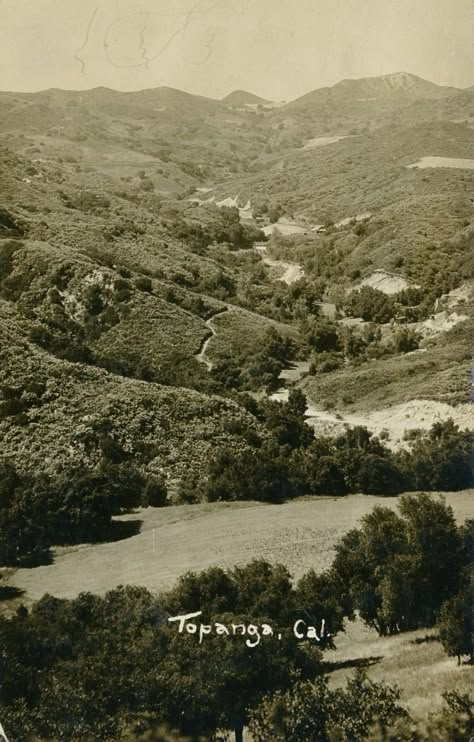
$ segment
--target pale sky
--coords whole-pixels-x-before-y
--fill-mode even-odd
[[[474,84],[474,0],[0,0],[0,90],[32,91],[50,88],[81,89],[104,86],[120,90],[135,90],[166,85],[202,95],[219,98],[239,87],[273,100],[290,100],[316,88],[333,84],[346,77],[356,78],[406,71],[440,84],[464,87]]]

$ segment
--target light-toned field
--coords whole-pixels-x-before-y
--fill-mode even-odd
[[[330,136],[324,137],[324,136],[312,138],[307,140],[304,145],[304,149],[326,146],[330,144],[335,143],[348,137],[339,135],[340,136]]]
[[[267,237],[277,232],[284,236],[290,236],[296,234],[304,234],[308,231],[305,228],[295,224],[286,224],[276,223],[263,227],[262,230]]]
[[[355,288],[357,289],[364,286],[368,286],[383,292],[388,295],[393,295],[408,288],[409,284],[402,276],[382,270],[376,270],[369,276],[362,281]]]
[[[285,564],[296,579],[312,567],[318,572],[325,570],[332,562],[334,545],[345,532],[356,525],[361,517],[379,504],[395,508],[398,499],[359,495],[340,498],[320,498],[302,499],[280,505],[268,505],[253,503],[222,503],[178,506],[161,509],[150,508],[125,518],[143,520],[140,534],[119,542],[64,548],[56,551],[54,564],[30,569],[20,569],[10,576],[8,583],[24,591],[22,598],[25,602],[38,599],[47,592],[58,597],[73,598],[83,590],[101,594],[120,584],[135,584],[157,591],[171,586],[181,574],[190,570],[198,571],[213,565],[228,567],[258,558]],[[460,523],[474,515],[474,492],[467,491],[459,493],[449,493],[446,497]]]
[[[454,158],[435,156],[422,157],[418,162],[408,166],[410,168],[418,168],[422,169],[427,168],[437,168],[442,167],[446,168],[467,169],[474,169],[474,159],[462,158]]]
[[[411,716],[416,719],[424,718],[444,705],[441,694],[447,690],[455,690],[462,693],[471,693],[474,686],[474,669],[472,665],[464,664],[458,667],[456,658],[447,657],[437,639],[435,630],[420,630],[390,637],[379,637],[375,631],[363,625],[361,621],[347,622],[345,634],[340,634],[336,640],[336,649],[325,652],[331,687],[344,686],[347,679],[356,667],[363,667],[371,680],[397,686],[401,691],[401,702],[408,709]]]

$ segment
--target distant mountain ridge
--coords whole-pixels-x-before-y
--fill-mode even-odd
[[[167,86],[134,91],[119,91],[106,87],[99,87],[82,90],[66,90],[54,88],[33,92],[0,91],[1,96],[32,101],[39,100],[56,103],[84,99],[93,102],[122,101],[142,106],[162,104],[182,106],[197,102],[205,106],[240,106],[260,104],[265,105],[273,102],[245,90],[236,89],[220,100],[184,91]],[[395,95],[422,99],[448,97],[458,93],[474,92],[474,85],[463,89],[450,86],[439,85],[407,72],[399,72],[380,76],[355,79],[344,79],[332,86],[317,88],[287,103],[288,107],[298,106],[302,102],[308,102],[312,99],[352,100],[356,101],[390,97]]]
[[[371,78],[351,79],[346,79],[339,82],[332,88],[333,94],[345,97],[346,95],[372,93],[382,95],[390,95],[394,93],[409,95],[413,95],[416,97],[433,97],[449,95],[458,90],[456,88],[438,85],[412,74],[404,72],[400,72]]]

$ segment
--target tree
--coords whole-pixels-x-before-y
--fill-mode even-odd
[[[457,527],[453,511],[443,498],[435,499],[424,493],[414,496],[405,495],[400,499],[399,510],[404,522],[408,553],[416,559],[419,576],[417,583],[417,599],[419,603],[419,620],[422,625],[432,625],[435,621],[442,603],[451,597],[459,590],[463,560],[461,534]]]
[[[412,444],[410,452],[402,452],[398,458],[400,466],[410,481],[413,489],[444,490],[451,490],[464,489],[472,486],[473,478],[473,470],[471,457],[472,449],[472,437],[470,431],[461,431],[452,419],[443,422],[435,423],[429,431],[416,437]]]
[[[266,426],[269,431],[274,442],[279,446],[283,446],[293,449],[304,448],[310,444],[314,437],[312,430],[305,422],[302,410],[306,411],[306,401],[304,395],[297,390],[291,390],[288,403],[268,400],[261,403],[260,409],[263,414]]]
[[[300,330],[305,342],[316,352],[338,352],[341,348],[338,328],[336,323],[320,317],[315,323],[304,322]]]
[[[307,448],[294,450],[290,460],[290,472],[291,480],[299,492],[321,495],[340,495],[348,493],[348,489],[343,472],[334,451],[327,441],[317,439],[312,441]]]
[[[377,630],[379,634],[384,635],[390,631],[381,614],[381,597],[379,585],[387,567],[396,555],[406,551],[406,538],[404,533],[403,522],[391,509],[376,506],[373,511],[362,519],[362,527],[348,532],[336,546],[336,556],[330,571],[345,605],[348,617],[353,617],[353,611],[357,610],[365,623]]]
[[[314,682],[298,682],[287,692],[278,691],[271,696],[267,696],[251,716],[249,728],[255,742],[329,742],[336,739],[342,742],[360,742],[372,738],[372,731],[374,724],[378,724],[379,728],[386,730],[397,720],[409,717],[406,710],[398,704],[400,694],[398,690],[384,684],[371,682],[361,671],[356,671],[344,689],[329,690],[327,678],[319,678]]]
[[[282,205],[277,203],[278,204],[271,204],[268,208],[267,213],[269,221],[272,224],[276,223],[279,219],[285,212],[285,211]]]
[[[405,327],[398,329],[394,336],[394,344],[396,352],[401,353],[406,353],[414,351],[418,348],[421,337],[419,334],[408,328]]]
[[[248,565],[234,568],[230,574],[236,589],[236,595],[235,612],[240,613],[246,613],[250,616],[256,616],[267,617],[279,622],[281,626],[287,625],[295,606],[295,594],[292,587],[291,576],[286,568],[280,564],[271,564],[262,559],[254,559]]]
[[[461,656],[465,655],[469,655],[472,663],[474,653],[472,621],[473,623],[473,601],[472,588],[469,584],[465,589],[442,605],[438,624],[440,640],[444,650],[450,656],[456,656],[459,666],[461,663]]]
[[[83,594],[71,601],[45,596],[28,611],[22,609],[10,620],[0,619],[0,639],[2,647],[2,676],[1,717],[14,740],[27,737],[49,739],[77,738],[118,740],[130,714],[155,709],[159,690],[156,669],[162,658],[165,647],[162,630],[164,618],[157,599],[143,588],[127,587],[114,590],[101,597]]]
[[[349,315],[355,317],[360,317],[364,320],[383,324],[388,322],[395,316],[395,303],[392,297],[387,295],[381,291],[368,286],[364,286],[351,292],[344,305],[344,311]]]
[[[303,391],[297,388],[293,388],[289,390],[288,401],[288,409],[290,413],[302,417],[306,414],[307,402],[306,397]]]
[[[207,616],[234,611],[236,603],[236,587],[231,575],[220,567],[211,567],[198,573],[189,572],[181,576],[173,589],[164,594],[162,603],[171,616],[195,611],[197,605]]]
[[[243,729],[252,710],[266,693],[288,688],[299,673],[304,677],[313,676],[320,666],[320,652],[315,649],[304,649],[290,637],[265,637],[257,647],[249,648],[241,636],[210,636],[200,645],[196,637],[176,634],[169,644],[167,655],[158,670],[160,683],[167,691],[160,697],[160,709],[164,718],[181,732],[209,735],[219,728],[229,728],[234,730],[235,742],[241,742],[243,738]],[[223,614],[211,617],[224,625],[249,623],[248,615]],[[249,621],[254,624],[259,620],[253,617]]]
[[[311,569],[297,582],[294,601],[296,611],[310,621],[312,625],[320,626],[323,619],[325,623],[325,636],[321,646],[325,648],[334,648],[334,637],[343,630],[344,616],[344,609],[335,584],[330,573],[317,574]]]
[[[391,453],[381,441],[363,426],[356,426],[336,438],[334,443],[337,462],[344,475],[345,482],[349,490],[353,492],[363,492],[369,494],[395,494],[403,490],[405,482],[398,469]]]
[[[401,497],[398,515],[388,508],[377,507],[362,519],[362,528],[350,530],[336,546],[336,554],[331,573],[350,618],[357,609],[363,620],[383,635],[435,624],[442,603],[455,595],[459,588],[465,561],[461,535],[457,529],[452,510],[442,501],[437,501],[425,494]]]
[[[145,507],[162,507],[168,504],[168,495],[165,478],[160,475],[155,475],[147,478],[145,484],[141,497],[141,504]]]
[[[314,682],[298,683],[289,691],[278,691],[270,696],[266,696],[258,707],[251,714],[249,729],[255,742],[314,742],[329,742],[328,734],[330,693],[326,679],[321,678]]]
[[[289,687],[294,677],[300,674],[304,677],[312,675],[320,668],[320,652],[316,647],[297,642],[284,632],[293,613],[295,595],[288,570],[281,565],[272,565],[262,560],[255,560],[246,565],[225,571],[219,568],[211,568],[200,573],[190,573],[182,577],[175,588],[163,597],[164,606],[173,615],[183,615],[198,610],[202,612],[202,622],[208,626],[218,621],[223,625],[260,625],[265,623],[274,629],[274,635],[262,637],[255,646],[249,647],[242,635],[224,636],[207,635],[201,644],[196,636],[169,632],[171,638],[166,659],[159,669],[167,690],[162,702],[163,716],[183,733],[209,734],[219,727],[233,728],[236,742],[242,740],[242,731],[250,712],[266,692]],[[282,632],[280,639],[277,635],[280,627]]]
[[[228,500],[258,500],[268,502],[280,502],[286,499],[291,493],[291,487],[288,476],[288,464],[283,452],[273,441],[263,445],[260,449],[243,451],[235,453],[229,450],[221,451],[209,468],[207,478],[202,487],[204,498],[209,501]]]

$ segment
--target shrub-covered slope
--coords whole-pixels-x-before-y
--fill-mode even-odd
[[[92,468],[104,458],[100,440],[104,433],[112,437],[124,454],[144,469],[153,472],[161,471],[175,477],[193,467],[198,472],[212,456],[215,448],[221,445],[240,448],[247,446],[243,433],[248,426],[258,429],[255,419],[234,403],[195,392],[123,377],[83,364],[69,362],[55,357],[28,341],[26,322],[11,303],[0,300],[0,361],[2,372],[2,397],[0,427],[2,455],[13,462],[20,471],[57,472],[71,464],[83,464]]]

